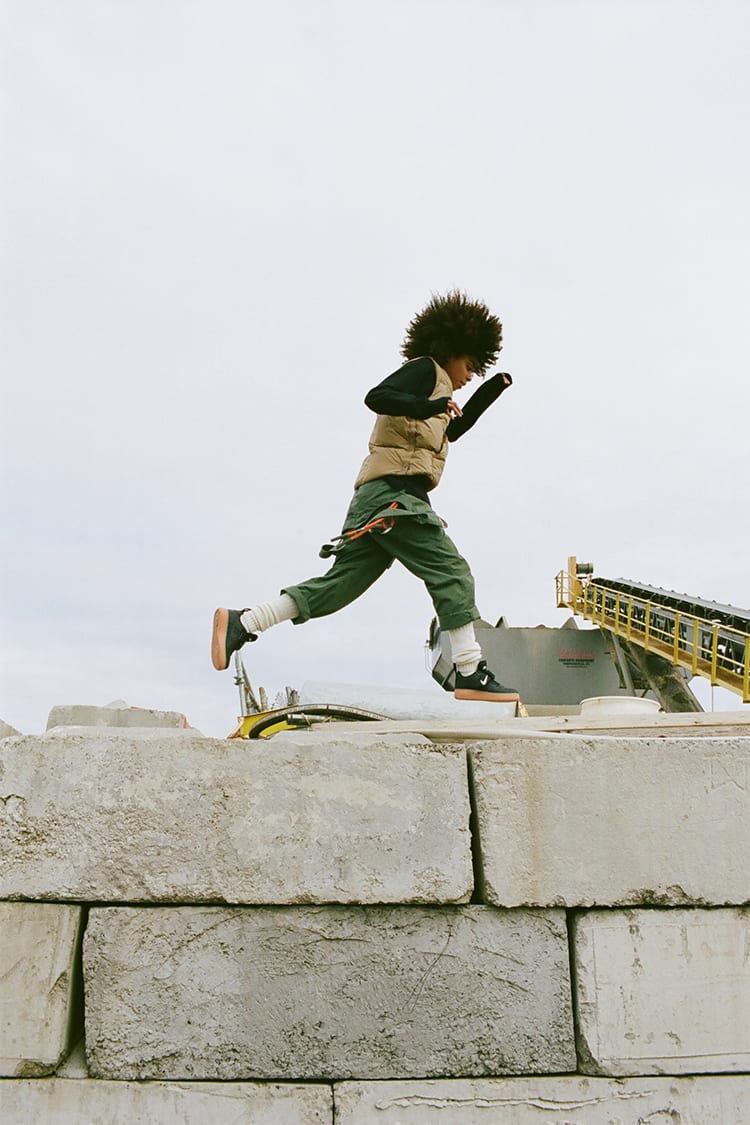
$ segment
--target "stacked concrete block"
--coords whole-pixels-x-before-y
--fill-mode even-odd
[[[407,731],[316,729],[251,744],[206,738],[175,723],[164,727],[53,726],[43,737],[14,736],[0,739],[0,900],[0,905],[0,1074],[0,1117],[4,1122],[224,1122],[305,1125],[334,1122],[353,1125],[614,1125],[683,1121],[683,1125],[749,1125],[750,1121],[750,878],[749,738],[657,738],[572,735],[493,738],[464,746],[437,744]],[[59,1066],[83,1025],[75,1004],[82,906],[90,904],[83,959],[87,1062]],[[470,776],[475,813],[470,833]]]
[[[419,735],[406,735],[397,743],[359,745],[344,741],[310,744],[247,743],[205,738],[188,731],[67,731],[63,727],[42,737],[0,741],[0,797],[11,803],[0,818],[0,896],[99,902],[220,902],[262,904],[322,902],[468,902],[473,886],[466,759],[464,749],[435,748]]]
[[[32,1122],[48,1125],[76,1125],[99,1122],[109,1125],[251,1125],[332,1125],[332,1089],[326,1086],[261,1085],[250,1083],[144,1083],[108,1082],[74,1079],[49,1079],[42,1082],[0,1081],[0,1121],[5,1125],[27,1125]]]
[[[557,738],[484,742],[471,748],[484,900],[497,905],[571,906],[649,904],[742,904],[750,898],[750,738],[685,738],[582,737],[563,734]]]
[[[178,729],[187,728],[189,724],[185,715],[179,712],[143,708],[130,706],[123,701],[118,701],[107,706],[75,705],[55,706],[48,716],[47,729],[63,727],[87,727],[144,728]]]
[[[612,1080],[571,1076],[567,1077],[521,1078],[421,1082],[341,1083],[335,1087],[336,1125],[747,1125],[750,1115],[750,1077]]]
[[[76,991],[80,984],[75,971],[80,933],[82,912],[79,907],[53,904],[15,902],[0,902],[0,1076],[31,1076],[51,1073],[61,1063],[75,1038],[82,1034],[82,1014]]]
[[[103,1078],[138,1078],[307,1080],[559,1072],[575,1068],[567,938],[564,914],[558,911],[502,911],[472,906],[459,908],[328,907],[260,910],[221,908],[92,909],[84,947],[87,1055],[92,1073]]]
[[[589,911],[575,918],[574,934],[580,1067],[584,1072],[614,1075],[750,1072],[750,909]]]
[[[336,1125],[531,1125],[679,1125],[749,1125],[750,1077],[739,1078],[671,1078],[618,1080],[599,1078],[516,1078],[421,1082],[342,1082],[335,1087]]]

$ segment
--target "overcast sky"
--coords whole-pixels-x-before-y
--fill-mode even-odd
[[[474,570],[481,614],[516,625],[561,624],[568,614],[555,608],[554,577],[571,553],[593,562],[599,575],[635,579],[746,608],[749,598],[747,321],[750,304],[750,75],[747,0],[272,0],[2,0],[2,673],[0,718],[27,732],[40,731],[53,704],[127,702],[179,710],[207,734],[227,734],[238,711],[231,675],[211,668],[208,635],[215,605],[248,606],[326,568],[317,550],[340,526],[374,418],[361,402],[368,389],[397,367],[405,326],[432,293],[458,287],[487,301],[505,325],[500,367],[515,384],[452,453],[433,503]],[[430,688],[422,651],[433,609],[421,583],[394,567],[354,607],[300,628],[285,624],[245,650],[251,681],[272,691],[313,678]]]

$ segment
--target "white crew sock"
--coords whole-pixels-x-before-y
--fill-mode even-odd
[[[261,633],[272,626],[287,620],[291,620],[299,615],[299,610],[294,600],[290,595],[283,593],[277,598],[271,601],[259,604],[241,613],[240,621],[247,631],[251,633]]]
[[[471,675],[477,668],[482,655],[481,648],[475,638],[473,621],[467,624],[452,630],[448,630],[447,634],[450,639],[452,659],[458,670],[463,675]]]

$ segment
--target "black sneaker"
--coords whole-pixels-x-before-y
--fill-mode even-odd
[[[480,700],[502,702],[520,702],[520,697],[516,689],[505,687],[496,681],[493,674],[487,667],[486,661],[481,660],[475,672],[469,675],[463,675],[455,668],[455,698],[466,700]]]
[[[246,642],[257,640],[257,634],[247,632],[240,619],[241,615],[245,610],[234,610],[223,608],[217,608],[214,615],[211,653],[213,666],[218,670],[224,670],[228,667],[232,654],[241,648]]]

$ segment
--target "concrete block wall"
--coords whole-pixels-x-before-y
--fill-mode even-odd
[[[256,745],[207,739],[188,729],[53,728],[45,736],[0,738],[0,1122],[235,1122],[411,1125],[496,1123],[750,1125],[750,818],[747,789],[749,737],[510,737],[442,746],[421,734],[323,731],[284,734]]]

